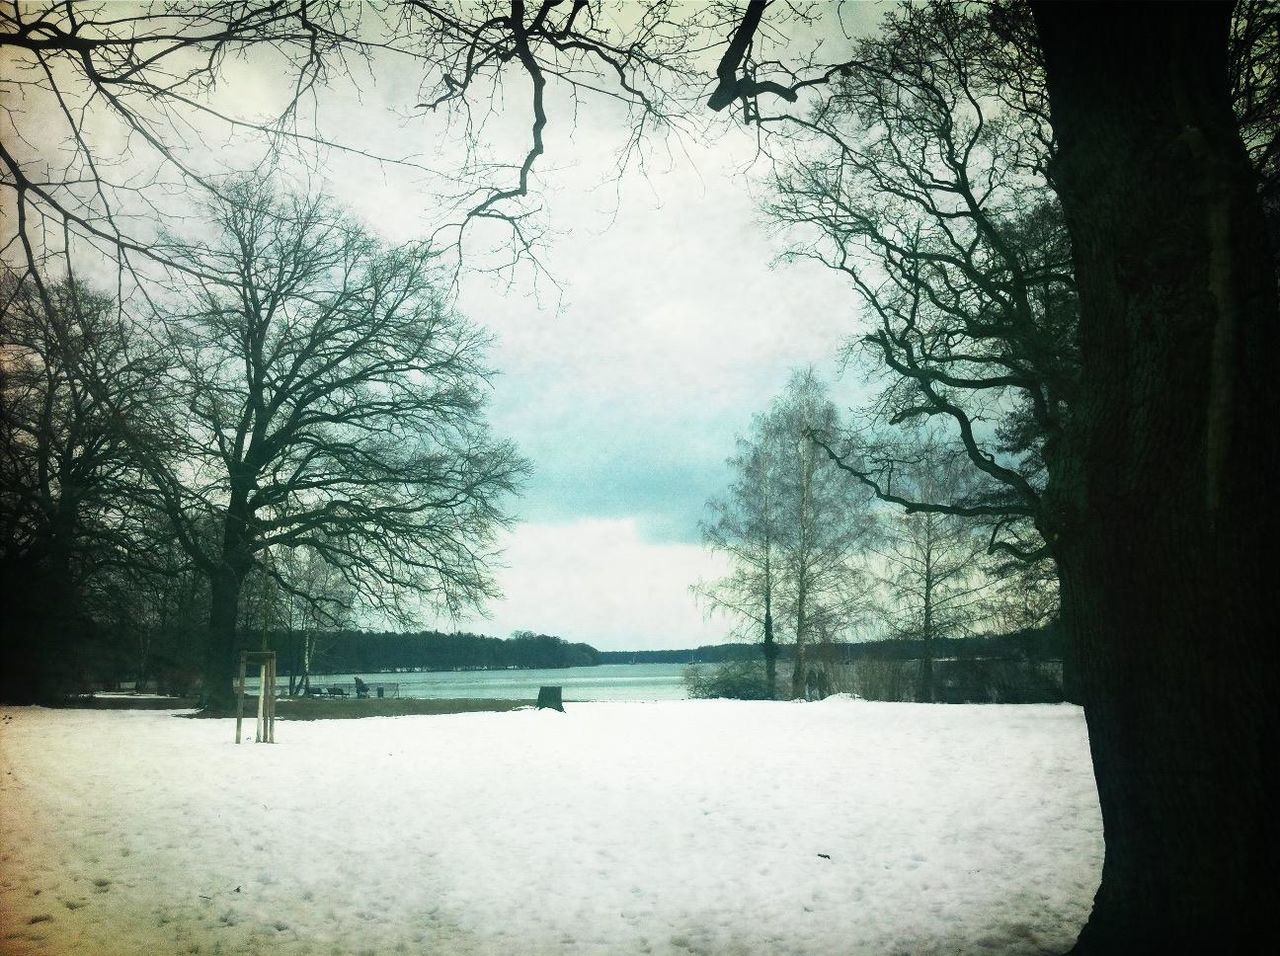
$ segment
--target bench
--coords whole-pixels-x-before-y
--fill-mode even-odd
[[[394,698],[399,696],[399,682],[374,682],[362,681],[358,684],[340,683],[312,686],[308,689],[306,697],[323,699],[349,699],[353,697],[357,699],[384,698]]]

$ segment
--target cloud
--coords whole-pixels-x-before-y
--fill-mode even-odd
[[[517,511],[532,522],[633,517],[645,540],[695,542],[706,499],[722,492],[729,480],[724,460],[734,452],[735,438],[783,387],[792,368],[814,363],[829,379],[834,377],[838,345],[853,330],[853,299],[840,277],[807,263],[769,268],[779,248],[760,226],[748,182],[730,157],[706,147],[697,150],[704,174],[686,164],[646,180],[634,173],[618,182],[619,207],[611,217],[594,208],[589,195],[567,178],[555,191],[557,219],[578,224],[546,251],[547,266],[566,288],[564,301],[545,305],[476,273],[464,280],[461,309],[498,336],[491,362],[500,370],[489,415],[497,433],[514,438],[536,469]]]
[[[491,618],[437,625],[503,636],[517,629],[527,629],[585,642],[604,650],[685,647],[724,642],[728,623],[720,619],[706,620],[688,588],[700,578],[716,577],[725,572],[722,562],[699,546],[679,543],[655,543],[644,539],[634,518],[580,520],[566,523],[526,523],[510,532],[505,548],[505,568],[497,576],[506,598],[490,606]]]

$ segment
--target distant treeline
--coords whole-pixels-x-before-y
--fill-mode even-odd
[[[658,663],[669,664],[716,663],[757,659],[762,652],[759,644],[734,643],[732,644],[704,645],[694,648],[666,650],[618,651],[598,651],[600,664]]]
[[[991,658],[1036,661],[1062,660],[1062,644],[1057,625],[1051,624],[1044,627],[996,635],[984,635],[935,641],[932,651],[935,657],[964,659]],[[731,643],[673,650],[623,651],[597,651],[600,664],[649,663],[718,663],[757,660],[763,652],[760,644]],[[914,661],[924,656],[924,641],[909,639],[889,639],[869,642],[840,642],[808,648],[810,654],[818,653],[825,661],[840,663],[858,660]],[[779,660],[792,660],[794,647],[786,644],[779,646]]]
[[[554,636],[524,632],[507,639],[468,633],[447,634],[434,631],[402,633],[345,630],[326,633],[317,643],[317,659],[312,666],[313,673],[380,672],[406,668],[432,670],[529,668],[558,668],[604,664],[657,663],[679,664],[748,661],[761,657],[759,644],[730,643],[672,650],[601,651],[585,643],[571,643]],[[993,658],[1038,661],[1062,659],[1062,647],[1056,626],[1003,634],[968,637],[935,642],[932,653],[939,658]],[[896,639],[879,641],[834,643],[809,650],[834,663],[866,659],[883,660],[912,660],[921,658],[924,648],[921,640]],[[794,649],[789,645],[780,646],[780,660],[790,660]],[[279,642],[278,647],[288,647],[287,639]]]
[[[404,633],[339,630],[312,634],[311,674],[355,674],[407,670],[506,669],[544,669],[630,663],[705,664],[762,660],[760,644],[730,643],[672,650],[600,651],[586,643],[572,643],[551,635],[519,632],[507,639],[470,633],[427,631]],[[149,664],[144,671],[131,649],[138,636],[126,631],[104,635],[115,639],[98,643],[102,651],[92,658],[67,656],[69,674],[80,688],[126,680],[148,680],[176,693],[187,693],[194,677],[193,657],[197,654],[201,635],[197,631],[155,635],[149,640]],[[937,641],[932,649],[936,658],[1021,660],[1033,662],[1062,660],[1059,632],[1055,626],[1013,633]],[[812,659],[835,663],[863,660],[906,661],[921,658],[924,643],[910,639],[822,645],[808,649]],[[268,645],[279,653],[279,674],[299,676],[303,673],[304,633],[295,631],[270,631]],[[262,632],[241,634],[242,647],[260,647]],[[780,646],[781,661],[792,659],[792,646]]]
[[[310,670],[315,673],[363,673],[392,671],[405,668],[430,670],[527,668],[532,669],[590,666],[599,663],[600,652],[587,644],[568,642],[558,637],[543,634],[521,633],[506,639],[468,633],[447,634],[433,631],[406,633],[356,631],[345,630],[325,633],[317,642],[316,658]],[[279,643],[288,647],[287,638]]]

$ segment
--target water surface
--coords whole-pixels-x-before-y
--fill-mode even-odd
[[[323,688],[331,684],[350,688],[356,675],[369,685],[375,695],[377,686],[384,686],[387,696],[432,699],[476,698],[535,700],[540,686],[561,686],[566,701],[633,701],[686,699],[688,695],[683,682],[684,664],[612,664],[589,667],[525,670],[488,670],[412,673],[311,675],[312,688]],[[287,692],[287,678],[281,678],[282,692]],[[256,681],[249,680],[246,687],[256,687]]]

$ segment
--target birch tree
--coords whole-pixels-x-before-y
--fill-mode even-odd
[[[868,584],[859,560],[872,524],[866,493],[838,473],[807,436],[815,429],[826,433],[839,427],[838,414],[812,369],[794,372],[786,388],[766,412],[754,416],[749,436],[739,439],[739,453],[728,462],[735,474],[728,496],[708,502],[713,518],[702,526],[705,544],[728,557],[732,568],[725,578],[697,586],[709,607],[727,612],[752,634],[761,633],[771,696],[777,693],[776,663],[779,641],[790,641],[794,650],[790,696],[804,696],[808,650],[818,638],[847,633],[864,608]]]
[[[972,520],[938,511],[914,512],[899,511],[885,518],[875,552],[886,562],[885,579],[890,598],[888,619],[893,636],[921,641],[922,650],[916,700],[932,703],[936,698],[934,664],[940,641],[973,633],[976,625],[986,616],[986,599],[993,583],[984,571],[983,558],[987,549],[986,538]],[[925,500],[953,500],[964,496],[962,486],[968,477],[966,465],[958,460],[960,453],[948,453],[938,443],[921,441],[919,458],[898,479],[904,493]]]

